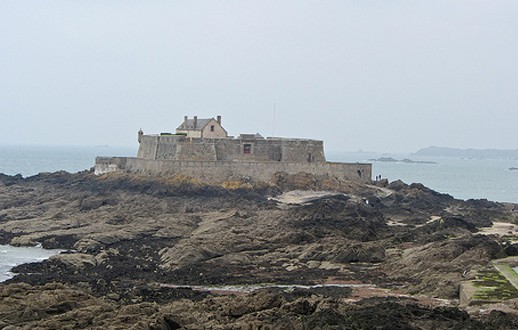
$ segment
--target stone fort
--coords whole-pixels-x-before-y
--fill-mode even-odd
[[[140,129],[138,133],[139,147],[137,157],[96,157],[95,174],[101,174],[118,171],[156,175],[181,175],[190,176],[208,182],[217,182],[247,179],[267,182],[276,172],[284,172],[289,174],[308,173],[318,175],[328,175],[343,180],[362,182],[370,182],[372,175],[372,165],[364,163],[344,163],[326,162],[323,141],[307,139],[264,137],[259,134],[241,134],[236,137],[229,136],[222,124],[221,117],[202,119],[195,116],[191,119],[185,116],[183,121],[176,129],[176,133],[164,133],[147,135]]]

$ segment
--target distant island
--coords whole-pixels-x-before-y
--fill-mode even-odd
[[[443,157],[475,158],[478,159],[518,159],[518,149],[511,149],[503,150],[497,149],[462,149],[442,147],[431,146],[426,148],[420,149],[412,155],[420,156]]]
[[[379,157],[381,158],[374,159],[370,159],[367,161],[378,162],[390,162],[399,163],[418,164],[437,164],[436,162],[430,161],[418,161],[409,159],[405,159],[407,158],[401,160],[395,159],[391,157]]]
[[[509,169],[509,170],[514,171],[518,171],[518,168],[516,167],[512,167],[510,168]]]

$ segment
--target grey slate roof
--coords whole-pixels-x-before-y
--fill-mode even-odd
[[[177,129],[180,130],[201,130],[214,118],[202,119],[198,118],[196,128],[194,128],[194,119],[187,119],[187,121],[182,123]]]

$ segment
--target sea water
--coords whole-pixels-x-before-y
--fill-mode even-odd
[[[43,249],[40,247],[15,247],[8,245],[0,245],[0,283],[14,276],[10,271],[13,267],[25,263],[36,262],[40,262],[54,255],[59,254],[61,250],[52,249],[54,250]]]
[[[8,175],[13,175],[20,174],[25,177],[32,176],[42,172],[53,172],[62,170],[73,173],[89,169],[95,165],[95,156],[135,156],[137,152],[136,148],[132,147],[88,146],[75,147],[69,146],[26,146],[0,145],[0,173]],[[0,282],[5,281],[15,275],[9,272],[14,266],[25,263],[38,262],[44,260],[53,255],[58,254],[61,250],[46,250],[39,247],[16,247],[5,245],[0,245]]]
[[[65,171],[73,173],[89,169],[95,165],[95,158],[98,156],[120,156],[135,157],[137,153],[137,147],[88,146],[30,146],[0,145],[0,173],[11,175],[21,174],[25,177],[35,175],[41,172],[46,172]]]
[[[337,152],[326,155],[329,161],[357,162],[368,162],[373,164],[372,173],[374,178],[379,175],[392,181],[401,180],[406,183],[421,183],[430,188],[439,192],[449,194],[458,199],[487,199],[493,201],[518,203],[518,171],[511,171],[511,167],[518,167],[518,159],[473,159],[449,157],[420,157],[413,155],[400,155],[360,152]],[[433,162],[433,164],[427,163],[386,162],[372,161],[381,157],[390,157],[397,160],[407,159],[424,162]]]

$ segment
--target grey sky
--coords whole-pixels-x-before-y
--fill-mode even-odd
[[[233,135],[258,132],[268,136],[272,135],[273,102],[276,106],[275,135],[323,139],[328,150],[412,151],[431,145],[467,148],[517,148],[518,100],[518,0],[414,1],[127,1],[0,1],[0,144],[136,145],[136,132],[140,127],[147,133],[174,131],[185,115],[204,117],[222,115],[225,128]]]

